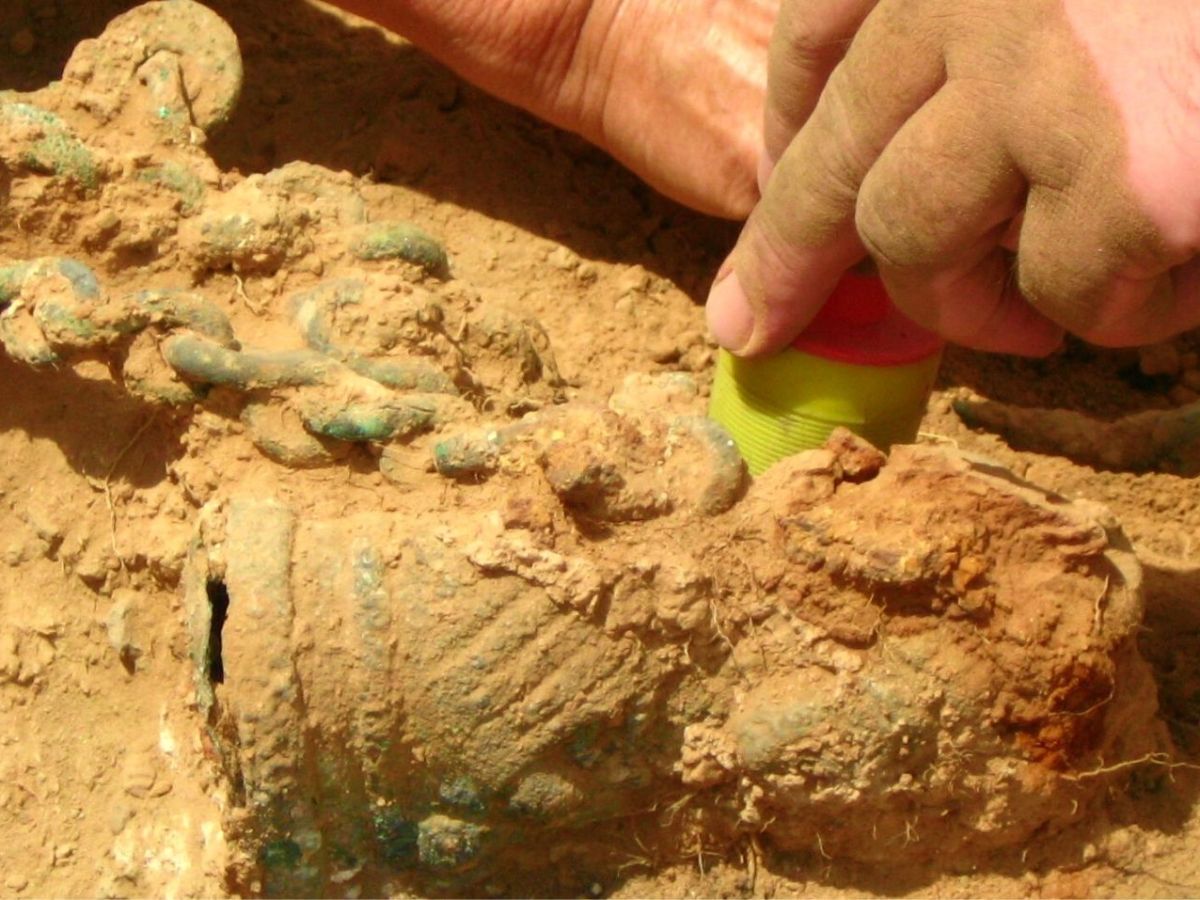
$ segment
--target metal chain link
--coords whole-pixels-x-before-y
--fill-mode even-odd
[[[358,301],[366,287],[359,279],[336,279],[297,296],[293,302],[295,319],[308,348],[276,351],[241,347],[225,314],[202,294],[184,290],[139,291],[112,298],[103,291],[92,269],[75,259],[47,256],[0,268],[0,342],[10,357],[35,367],[59,366],[101,354],[114,361],[129,392],[150,403],[176,405],[196,402],[217,385],[246,395],[251,405],[286,396],[309,434],[346,442],[403,440],[434,426],[442,414],[470,408],[448,374],[425,362],[373,358],[334,343],[328,317],[332,305]],[[145,351],[154,349],[163,365],[146,364]],[[274,440],[267,440],[270,455],[287,457]],[[431,314],[422,325],[432,332],[441,325]]]

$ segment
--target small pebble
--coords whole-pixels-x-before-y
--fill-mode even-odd
[[[647,350],[651,359],[656,363],[665,364],[677,361],[681,355],[681,349],[674,337],[670,335],[661,333],[649,340]]]
[[[324,262],[319,256],[310,253],[298,260],[292,267],[293,271],[307,273],[318,276],[322,274],[324,270]]]
[[[692,344],[680,355],[679,368],[687,371],[699,373],[707,370],[712,366],[713,353],[708,347],[702,344]]]
[[[114,836],[121,834],[132,817],[133,813],[132,809],[123,804],[115,804],[109,810],[107,818],[107,824],[110,831]]]
[[[158,768],[155,760],[149,752],[131,752],[125,760],[122,775],[122,785],[126,793],[135,798],[142,798],[159,795],[154,791],[158,777]]]
[[[650,285],[650,277],[648,272],[640,266],[634,266],[621,274],[616,281],[616,288],[619,295],[627,295],[637,293],[645,293]]]
[[[28,885],[28,880],[24,875],[13,873],[5,877],[5,887],[11,891],[16,892],[23,891]]]
[[[578,267],[580,260],[571,250],[564,246],[559,246],[547,255],[547,262],[556,268],[565,271],[573,271]]]
[[[1106,836],[1104,840],[1104,850],[1106,856],[1116,861],[1132,858],[1140,850],[1138,836],[1133,828],[1128,827],[1115,830]]]

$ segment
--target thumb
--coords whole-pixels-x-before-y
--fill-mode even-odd
[[[819,310],[845,270],[865,255],[851,220],[833,240],[818,248],[788,246],[785,237],[775,230],[772,216],[763,212],[761,203],[747,222],[738,245],[719,270],[709,294],[706,311],[709,330],[720,345],[739,355],[753,356],[778,350],[799,334]]]
[[[881,2],[863,23],[850,50],[836,66],[811,115],[786,148],[769,177],[761,200],[752,212],[708,299],[708,327],[720,344],[739,355],[750,356],[776,351],[796,336],[816,314],[843,273],[866,254],[855,225],[855,205],[863,179],[899,128],[939,88],[944,76],[943,60],[932,40],[910,47],[903,67],[896,68],[891,47],[905,45],[907,4]]]

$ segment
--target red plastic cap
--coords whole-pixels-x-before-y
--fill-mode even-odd
[[[909,364],[939,353],[944,343],[940,337],[914,323],[895,308],[878,277],[846,273],[825,304],[806,329],[792,344],[793,349],[835,361],[858,365],[884,366]]]

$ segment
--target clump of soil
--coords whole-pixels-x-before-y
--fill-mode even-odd
[[[878,890],[977,893],[1159,893],[1199,878],[1189,851],[1196,743],[1195,487],[1177,475],[1097,472],[1053,454],[1017,451],[964,427],[940,392],[925,423],[926,444],[882,454],[845,433],[750,482],[727,437],[703,417],[711,353],[695,303],[730,231],[657,200],[593,152],[479,96],[401,44],[308,6],[296,14],[258,3],[203,6],[179,0],[142,5],[56,49],[66,12],[53,3],[12,7],[12,50],[36,55],[0,97],[0,337],[5,396],[0,687],[5,890],[30,894],[787,893]],[[1043,364],[1091,381],[1085,413],[1108,416],[1189,401],[1173,384],[1123,378],[1130,360],[1077,351]],[[943,377],[1012,406],[1030,369],[952,352]],[[1175,377],[1190,371],[1181,339]]]

